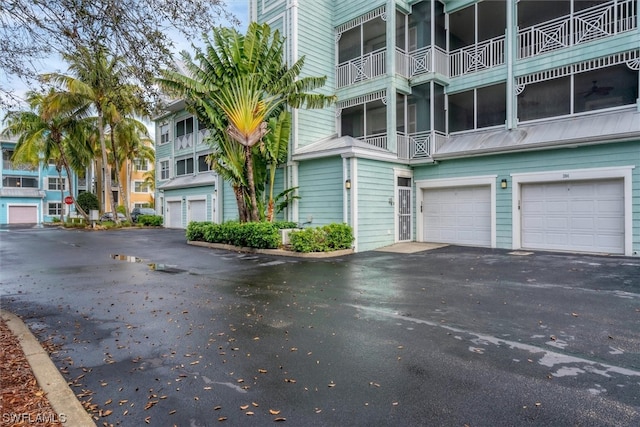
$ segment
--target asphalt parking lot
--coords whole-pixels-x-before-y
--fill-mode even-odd
[[[44,228],[0,230],[0,292],[2,308],[20,316],[39,338],[57,346],[52,358],[79,398],[97,404],[96,425],[153,426],[270,425],[276,420],[291,425],[454,425],[465,426],[528,425],[630,426],[640,425],[640,258],[613,257],[452,247],[402,254],[377,251],[319,260],[236,253],[187,245],[181,230],[139,229],[96,232]]]

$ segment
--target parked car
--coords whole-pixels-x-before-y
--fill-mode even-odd
[[[112,212],[106,212],[101,216],[100,221],[114,221],[114,217]],[[121,221],[125,221],[127,217],[123,214],[118,212],[117,214],[117,218]]]
[[[135,207],[131,212],[131,218],[133,222],[137,222],[138,216],[143,215],[156,215],[156,211],[154,209],[150,208],[145,208]]]

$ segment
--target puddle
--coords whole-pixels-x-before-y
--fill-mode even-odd
[[[134,256],[123,255],[119,254],[112,254],[110,255],[111,259],[128,262],[133,263],[138,263],[142,262],[142,259]]]
[[[177,268],[176,265],[163,264],[155,263],[149,263],[148,266],[151,271],[156,271],[175,274],[176,273],[180,273],[185,272],[185,270]]]

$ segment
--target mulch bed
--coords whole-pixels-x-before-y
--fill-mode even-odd
[[[54,411],[49,402],[44,391],[40,388],[22,349],[18,340],[9,329],[4,320],[0,318],[0,386],[2,393],[0,403],[0,426],[34,426],[59,427],[63,425],[61,417]]]

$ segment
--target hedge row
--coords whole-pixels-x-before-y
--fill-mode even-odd
[[[289,240],[294,251],[299,252],[326,252],[345,249],[350,249],[354,240],[352,228],[346,224],[341,224],[333,223],[320,227],[303,229],[298,231],[292,231],[289,235]]]
[[[274,249],[282,246],[280,229],[291,228],[296,228],[297,224],[292,222],[260,222],[240,223],[236,221],[231,221],[220,224],[216,224],[208,222],[192,222],[187,225],[186,238],[190,241],[202,241],[212,243],[228,244],[241,247],[250,247],[260,249]],[[325,226],[291,231],[289,235],[292,249],[298,252],[325,252],[343,249],[350,249],[354,240],[352,228],[345,224],[331,224]]]
[[[159,215],[140,215],[137,219],[137,224],[141,225],[142,226],[162,226],[163,224],[163,217]]]
[[[293,228],[297,224],[290,222],[260,222],[240,223],[236,221],[230,221],[221,224],[217,224],[208,222],[192,222],[188,224],[186,235],[187,240],[192,241],[203,241],[211,243],[220,243],[243,247],[251,247],[259,249],[274,249],[281,246],[281,240],[280,229],[285,228]]]

